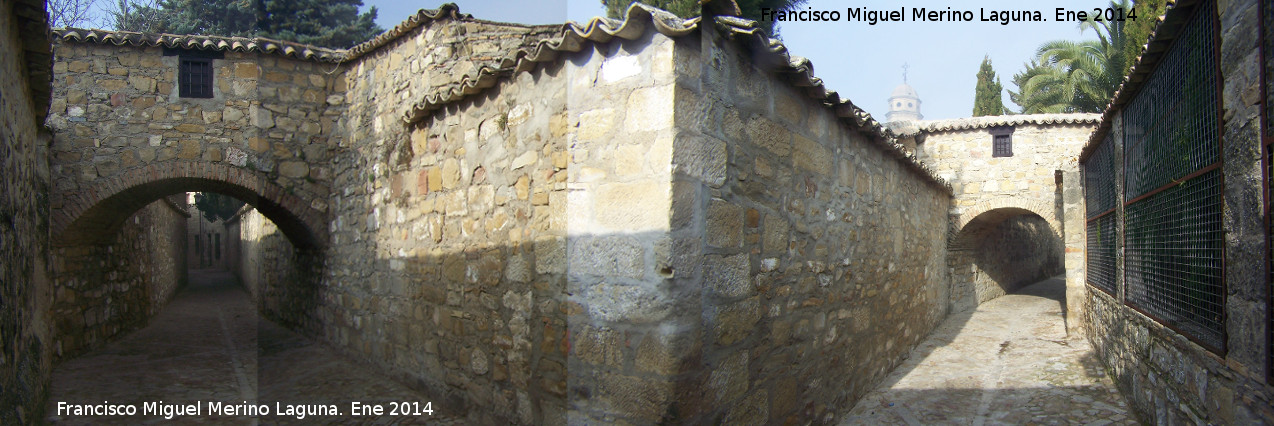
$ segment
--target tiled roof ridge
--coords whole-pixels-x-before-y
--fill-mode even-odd
[[[162,47],[222,51],[253,52],[282,55],[298,59],[335,63],[344,61],[347,51],[259,37],[254,38],[204,35],[185,35],[92,29],[70,28],[60,28],[52,30],[54,40],[115,45],[113,46]]]
[[[1095,113],[1053,113],[1051,114],[1031,114],[969,117],[953,119],[922,121],[917,123],[920,131],[926,132],[977,129],[1024,124],[1098,124],[1103,116]]]
[[[573,22],[563,23],[559,36],[538,41],[534,45],[512,51],[495,66],[484,66],[462,77],[459,82],[427,95],[407,110],[402,118],[407,124],[419,121],[447,105],[477,94],[497,85],[500,79],[533,70],[541,63],[557,60],[559,52],[577,52],[592,43],[604,44],[616,39],[631,40],[643,36],[649,25],[665,36],[676,38],[701,30],[702,18],[683,19],[669,12],[640,3],[634,3],[627,10],[623,20],[597,17],[583,25]],[[791,75],[789,83],[829,108],[839,117],[875,137],[868,139],[909,168],[928,178],[930,183],[951,192],[951,187],[932,170],[896,141],[893,134],[867,112],[823,85],[822,79],[813,76],[813,66],[808,59],[790,54],[782,42],[766,35],[754,21],[734,16],[715,16],[710,18],[716,28],[728,37],[750,45],[763,65],[778,73]]]
[[[345,51],[344,61],[348,61],[358,58],[390,43],[409,33],[417,28],[430,23],[447,19],[461,21],[477,21],[469,14],[459,13],[459,7],[454,3],[446,3],[441,5],[436,9],[421,9],[394,27],[378,35],[367,41],[354,46]]]
[[[1141,77],[1148,74],[1157,64],[1165,50],[1172,40],[1158,40],[1171,30],[1164,25],[1170,14],[1174,15],[1174,21],[1179,20],[1176,18],[1178,9],[1196,4],[1196,0],[1166,0],[1164,13],[1156,18],[1156,24],[1141,52],[1122,79],[1120,84],[1101,114],[1101,121],[1081,150],[1078,159],[1082,162],[1095,150],[1110,129],[1116,107],[1129,101],[1134,92],[1138,90],[1144,79],[1134,80],[1134,76]],[[1161,46],[1163,50],[1152,52],[1152,48]]]

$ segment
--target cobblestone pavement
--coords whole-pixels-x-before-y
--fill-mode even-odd
[[[229,272],[200,270],[190,272],[190,282],[148,326],[92,352],[55,366],[46,421],[61,424],[390,424],[460,424],[461,416],[433,403],[434,415],[403,416],[373,415],[360,417],[279,415],[279,410],[298,405],[335,405],[343,416],[349,416],[353,401],[382,405],[388,414],[391,402],[419,402],[421,409],[431,398],[341,357],[332,350],[258,317],[248,294],[238,286]],[[81,416],[58,414],[59,402],[71,404],[122,404],[135,406],[138,416]],[[200,415],[174,416],[174,422],[159,415],[141,415],[148,402],[199,406]],[[261,404],[269,408],[269,415],[251,416],[210,415],[213,403],[243,406]]]
[[[1089,343],[1080,336],[1066,337],[1063,315],[1065,283],[1060,276],[1027,287],[1015,293],[986,302],[973,311],[953,314],[890,375],[881,386],[864,397],[842,421],[842,425],[906,424],[911,425],[951,424],[968,425],[1006,424],[1019,425],[1078,425],[1137,424],[1097,359],[1092,355]]]

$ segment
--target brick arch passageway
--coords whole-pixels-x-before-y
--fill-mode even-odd
[[[328,239],[324,212],[314,207],[324,204],[306,200],[271,182],[265,173],[216,163],[183,162],[151,165],[124,172],[112,178],[98,180],[94,185],[72,194],[62,194],[65,200],[62,208],[54,210],[51,224],[55,245],[100,244],[109,242],[125,219],[141,208],[165,196],[185,192],[216,192],[235,197],[252,205],[266,217],[273,221],[296,247],[302,249],[321,249],[327,246]]]

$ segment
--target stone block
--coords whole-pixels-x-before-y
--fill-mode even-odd
[[[747,393],[750,381],[748,369],[749,359],[749,352],[744,350],[731,352],[722,360],[718,362],[716,368],[710,373],[708,387],[711,391],[717,406],[726,406],[742,397]]]
[[[623,337],[618,331],[605,327],[595,327],[586,325],[571,339],[572,343],[571,348],[574,356],[583,361],[597,365],[605,365],[613,367],[622,367],[623,361]]]
[[[459,183],[461,177],[460,172],[460,166],[458,161],[454,158],[450,158],[443,162],[441,173],[441,189],[454,189]]]
[[[570,244],[570,263],[572,273],[576,273],[603,276],[614,276],[641,279],[644,274],[645,258],[644,249],[633,237],[619,236],[606,236],[604,237],[580,237],[573,240]]]
[[[716,345],[726,346],[736,343],[748,336],[755,328],[756,323],[760,320],[762,314],[758,297],[751,298],[718,307],[712,322],[712,331]]]
[[[615,118],[615,110],[607,108],[602,109],[586,111],[580,114],[578,129],[576,136],[579,140],[584,141],[599,140],[608,135],[614,126]]]
[[[278,170],[280,175],[291,178],[301,178],[305,176],[309,173],[309,167],[305,162],[299,161],[284,161],[279,164]]]
[[[673,123],[674,110],[672,106],[675,85],[665,85],[634,90],[628,97],[625,114],[625,131],[631,133],[646,131],[657,131],[672,127]]]
[[[603,184],[598,188],[594,208],[596,223],[610,230],[628,232],[660,231],[668,229],[671,203],[670,196],[670,186],[667,182],[647,181],[640,182]]]
[[[201,145],[198,141],[186,139],[188,140],[181,140],[178,144],[180,149],[177,155],[178,158],[187,160],[197,158],[200,156],[201,150]]]
[[[744,253],[731,256],[705,256],[703,262],[705,284],[717,297],[735,298],[753,295],[754,289],[750,277],[750,259],[748,254]]]
[[[566,272],[566,244],[564,239],[560,237],[538,238],[534,243],[534,249],[536,261],[535,268],[536,273],[541,274],[554,274]]]
[[[613,412],[626,413],[640,424],[650,424],[659,423],[667,410],[670,401],[675,391],[671,382],[653,380],[617,374],[602,372],[597,382],[598,386],[596,398]]]
[[[725,248],[731,248],[740,246],[742,242],[744,208],[714,197],[710,202],[707,210],[705,231],[707,243],[711,246]]]
[[[794,135],[794,150],[792,156],[794,166],[813,173],[818,176],[830,176],[832,171],[832,164],[834,157],[832,153],[817,142],[798,135]]]
[[[764,215],[762,246],[764,254],[781,255],[787,253],[789,242],[789,237],[788,235],[790,226],[786,219],[774,213]]]
[[[767,118],[758,116],[748,121],[745,128],[745,132],[749,139],[756,145],[780,157],[787,157],[791,154],[792,148],[791,134],[788,130]]]

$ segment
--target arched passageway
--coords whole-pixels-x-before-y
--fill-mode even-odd
[[[951,273],[951,307],[953,313],[973,308],[982,303],[1044,279],[1065,272],[1064,257],[1065,247],[1057,227],[1036,209],[1006,206],[991,208],[973,215],[949,238],[948,263]]]
[[[199,226],[200,213],[187,203],[186,192],[214,192],[236,198],[252,206],[227,215],[216,238],[204,238],[202,243],[225,258],[218,266],[232,271],[250,293],[258,309],[276,321],[304,330],[314,327],[313,311],[317,304],[326,235],[322,215],[301,200],[254,173],[210,166],[132,174],[112,184],[81,193],[79,198],[67,202],[63,211],[78,213],[72,217],[53,218],[52,286],[49,314],[55,359],[67,359],[146,325],[188,281],[187,268],[200,266],[190,262],[194,236],[188,229]]]

